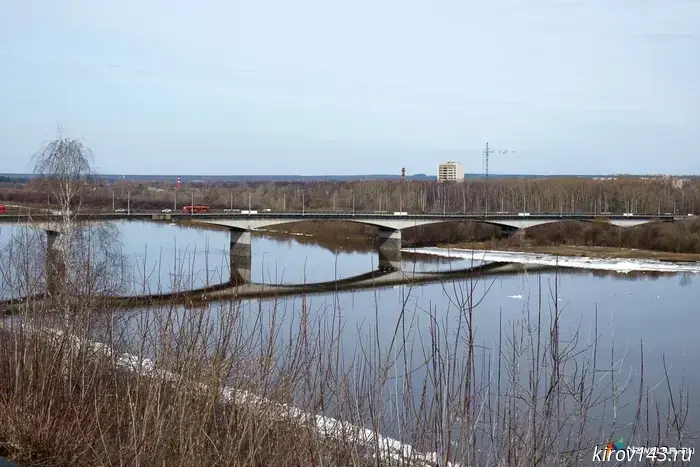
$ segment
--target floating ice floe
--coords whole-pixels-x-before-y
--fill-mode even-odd
[[[658,272],[675,272],[700,273],[700,262],[681,263],[642,259],[598,258],[550,255],[508,251],[488,250],[449,249],[433,247],[404,249],[403,251],[411,253],[429,254],[443,257],[458,258],[482,262],[502,262],[587,269],[604,270],[626,273],[635,271]]]

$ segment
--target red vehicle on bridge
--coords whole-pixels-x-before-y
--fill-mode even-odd
[[[0,214],[3,214],[7,212],[7,206],[0,204]]]
[[[209,206],[207,205],[187,205],[183,207],[183,214],[204,213],[209,212]]]

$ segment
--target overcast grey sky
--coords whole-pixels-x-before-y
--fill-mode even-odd
[[[173,0],[44,0],[0,0],[0,172],[26,172],[30,154],[54,134],[58,121],[69,135],[82,137],[95,154],[97,167],[103,173],[225,174],[329,174],[398,173],[403,165],[409,173],[434,173],[438,162],[449,159],[464,162],[466,172],[481,172],[481,151],[486,140],[496,149],[515,149],[517,154],[492,156],[491,171],[506,173],[699,173],[700,159],[700,0],[432,0],[307,0],[303,1]]]

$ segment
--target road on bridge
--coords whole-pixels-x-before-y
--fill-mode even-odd
[[[598,219],[632,219],[670,221],[678,220],[686,217],[669,214],[593,213],[580,212],[564,213],[543,212],[539,213],[514,213],[500,212],[496,213],[476,212],[467,213],[461,212],[426,213],[391,212],[333,211],[254,211],[250,213],[242,212],[227,212],[223,210],[202,213],[164,212],[158,210],[132,212],[83,212],[75,213],[74,218],[92,220],[117,220],[140,219],[163,220],[206,219],[229,219],[262,218],[318,220],[369,219],[397,219],[435,220],[442,219],[467,220],[505,220],[509,219],[566,220],[575,220],[588,221]],[[12,210],[0,215],[0,221],[11,222],[36,220],[60,219],[60,212],[25,208]]]

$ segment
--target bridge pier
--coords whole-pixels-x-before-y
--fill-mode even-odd
[[[379,260],[378,263],[378,268],[384,270],[401,270],[401,249],[402,245],[401,238],[401,230],[387,229],[380,227],[378,230],[378,243],[377,247]]]
[[[509,238],[512,237],[516,238],[520,240],[524,240],[526,234],[525,233],[525,229],[519,228],[521,229],[515,228],[502,228],[500,233],[504,236]]]
[[[46,230],[47,240],[46,273],[46,293],[50,296],[54,296],[59,289],[65,269],[61,252],[56,246],[56,241],[61,233],[51,230]]]
[[[252,262],[251,243],[251,232],[246,230],[230,229],[230,273],[231,277],[230,282],[233,284],[244,284],[251,282],[251,266]]]

